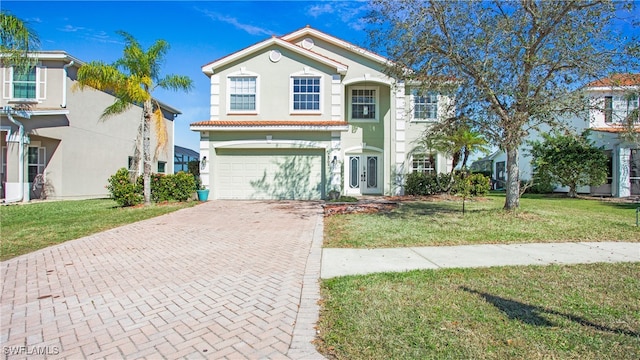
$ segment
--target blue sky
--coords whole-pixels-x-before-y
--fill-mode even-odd
[[[28,23],[40,37],[42,50],[63,50],[85,62],[99,60],[109,63],[121,57],[124,44],[115,31],[123,30],[131,34],[146,48],[159,39],[166,40],[171,46],[164,65],[163,74],[177,74],[190,76],[196,87],[189,93],[155,91],[154,95],[157,99],[181,110],[183,114],[177,117],[175,124],[175,144],[199,151],[199,135],[189,130],[190,123],[209,119],[209,79],[201,72],[202,65],[275,35],[280,36],[308,25],[358,45],[363,45],[366,40],[362,19],[367,13],[367,3],[356,1],[118,1],[12,1],[2,0],[0,6]]]
[[[367,47],[363,18],[369,13],[366,1],[181,1],[22,1],[1,0],[0,7],[27,21],[40,38],[42,50],[63,50],[83,61],[101,60],[109,63],[121,57],[124,44],[115,31],[123,30],[131,34],[146,48],[159,39],[166,40],[171,46],[164,65],[163,74],[177,74],[190,76],[194,83],[194,90],[189,93],[155,91],[153,96],[183,112],[175,121],[175,144],[197,150],[199,146],[199,135],[189,130],[190,123],[209,119],[209,79],[200,71],[203,65],[275,35],[280,36],[294,31],[307,25],[360,46]],[[638,35],[640,31],[637,25],[630,25],[634,21],[638,22],[638,13],[631,17],[626,13],[626,19],[618,24],[624,32]]]

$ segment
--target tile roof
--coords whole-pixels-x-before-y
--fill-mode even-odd
[[[217,121],[203,121],[192,123],[191,126],[200,126],[223,127],[245,127],[288,126],[306,126],[310,127],[319,126],[346,126],[349,124],[345,121],[327,120],[313,121],[301,120],[303,121],[287,120],[252,121]]]
[[[620,86],[627,86],[640,85],[640,74],[615,74],[607,78],[596,80],[586,85],[589,87],[597,87]]]
[[[628,128],[628,127],[619,126],[614,126],[616,127],[593,128],[590,130],[595,131],[611,133],[620,133],[627,132],[632,131],[630,132],[640,133],[640,127],[634,127],[634,129],[633,130]]]

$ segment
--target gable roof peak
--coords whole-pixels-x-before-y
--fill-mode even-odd
[[[305,27],[292,32],[281,37],[282,40],[289,42],[302,37],[306,35],[310,35],[325,41],[336,46],[361,55],[386,66],[390,61],[384,57],[373,52],[351,43],[311,27],[308,25]]]

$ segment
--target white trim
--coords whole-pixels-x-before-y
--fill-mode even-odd
[[[370,83],[384,84],[385,85],[391,86],[395,84],[395,79],[389,78],[371,77],[368,73],[363,76],[343,80],[343,85],[347,86],[352,84],[365,82]]]
[[[348,88],[348,96],[347,100],[348,112],[348,121],[352,123],[380,123],[380,90],[379,86],[352,86]],[[352,109],[353,111],[352,94],[353,90],[371,90],[375,91],[375,102],[374,104],[375,118],[369,119],[353,118]]]
[[[315,114],[320,115],[323,113],[324,97],[324,78],[323,74],[316,71],[312,71],[309,67],[305,67],[302,71],[296,72],[289,75],[289,111],[290,115],[301,114]],[[298,110],[294,109],[294,93],[293,89],[294,85],[294,78],[319,78],[319,106],[318,110]]]
[[[391,65],[391,62],[387,59],[381,56],[359,47],[309,27],[305,27],[292,33],[282,36],[282,40],[289,41],[307,35],[307,36],[311,35],[337,46],[363,56],[381,64],[387,65]]]
[[[210,80],[210,120],[218,120],[220,116],[220,75],[211,75]]]
[[[341,76],[338,74],[333,74],[331,82],[331,114],[332,120],[340,120],[344,115],[344,110],[343,91],[344,87],[341,83]]]
[[[364,145],[366,146],[356,146],[345,149],[344,152],[346,154],[358,153],[362,153],[367,151],[371,151],[380,153],[384,153],[384,150],[380,148]]]
[[[320,142],[312,141],[286,140],[266,140],[242,140],[228,141],[222,142],[212,145],[213,149],[222,148],[232,148],[241,146],[254,145],[263,145],[267,144],[272,145],[291,145],[291,148],[302,148],[327,149],[330,147],[330,144]]]
[[[348,66],[335,61],[291,43],[288,42],[276,37],[271,38],[213,62],[202,66],[201,70],[208,75],[213,75],[216,71],[216,69],[222,67],[248,55],[257,52],[273,45],[276,45],[318,62],[336,69],[337,72],[341,74],[346,74]]]
[[[254,72],[246,71],[246,68],[242,67],[239,71],[231,73],[226,76],[226,108],[227,114],[248,114],[255,115],[259,114],[260,110],[260,75]],[[255,110],[233,110],[230,108],[231,102],[231,92],[230,88],[231,84],[230,78],[255,78]]]
[[[65,115],[69,114],[69,110],[56,110],[50,109],[52,110],[32,110],[27,112],[32,116],[39,116],[58,115]]]
[[[191,126],[189,130],[196,131],[346,131],[349,129],[348,125],[314,126],[287,125],[279,126],[211,126],[201,125],[199,126]]]

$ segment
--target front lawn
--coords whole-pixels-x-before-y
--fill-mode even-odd
[[[0,207],[0,231],[2,239],[0,246],[0,260],[4,260],[46,247],[130,223],[154,217],[199,204],[195,201],[163,204],[146,207],[135,207],[121,208],[112,200],[100,199],[98,200],[60,201],[6,206]]]
[[[323,298],[317,347],[328,359],[640,359],[640,263],[563,265],[464,269],[431,270],[343,277],[323,281],[321,290]]]
[[[590,241],[640,241],[640,228],[636,227],[635,212],[640,204],[607,202],[607,201],[526,195],[521,200],[521,209],[515,212],[503,212],[504,194],[493,194],[486,198],[466,202],[466,215],[462,215],[462,200],[455,200],[402,202],[398,208],[390,212],[367,214],[348,214],[325,217],[324,247],[342,247],[365,248],[475,244],[488,243],[512,243]]]

